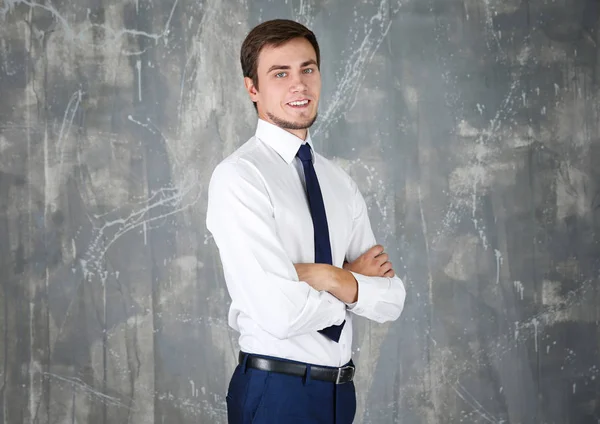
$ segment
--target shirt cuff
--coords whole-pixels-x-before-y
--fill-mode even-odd
[[[358,291],[357,302],[347,304],[347,309],[359,315],[365,312],[365,310],[372,301],[376,296],[376,285],[369,282],[369,277],[350,271],[352,273],[358,284]]]

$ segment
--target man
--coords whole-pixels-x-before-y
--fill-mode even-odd
[[[313,33],[301,24],[287,20],[275,20],[261,23],[249,33],[241,48],[241,61],[246,89],[258,113],[258,123],[255,135],[216,167],[210,182],[207,218],[207,226],[218,246],[228,290],[232,299],[228,324],[240,332],[240,361],[231,379],[226,399],[229,424],[304,423],[352,423],[355,414],[354,365],[351,360],[352,318],[356,314],[378,322],[396,320],[403,309],[405,294],[403,283],[395,274],[383,248],[376,244],[367,213],[367,207],[355,183],[341,168],[315,152],[308,129],[316,119],[321,86],[319,46]]]

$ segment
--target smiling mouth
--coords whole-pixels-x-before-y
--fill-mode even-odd
[[[310,105],[310,100],[306,99],[304,99],[302,100],[294,101],[287,103],[287,105],[295,109],[302,109],[308,107],[309,103]]]

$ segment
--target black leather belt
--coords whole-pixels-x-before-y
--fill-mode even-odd
[[[269,358],[265,358],[242,352],[239,353],[239,363],[243,364],[245,356],[247,355],[246,367],[265,371],[286,374],[302,377],[306,376],[307,364],[296,362],[290,362]],[[338,368],[332,367],[328,367],[313,365],[310,366],[310,378],[324,381],[333,382],[337,384],[342,384],[352,381],[355,373],[355,366],[351,363]]]

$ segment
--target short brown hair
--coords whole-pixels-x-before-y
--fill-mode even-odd
[[[316,54],[317,66],[320,70],[320,49],[315,34],[305,26],[295,21],[284,19],[276,19],[263,22],[252,29],[246,37],[241,47],[240,58],[243,75],[245,77],[251,78],[254,85],[258,90],[258,77],[257,73],[258,59],[260,52],[264,47],[269,46],[278,47],[295,38],[304,38],[310,42],[314,49]],[[256,103],[254,104],[256,110]]]

